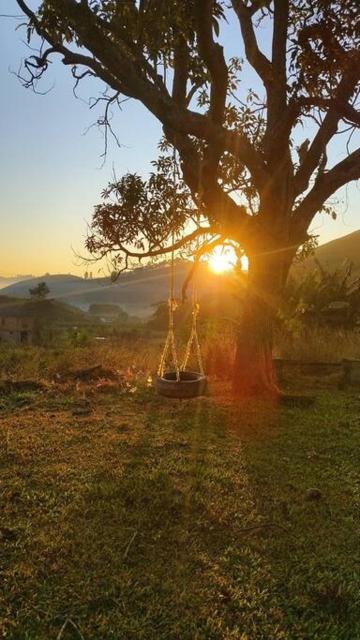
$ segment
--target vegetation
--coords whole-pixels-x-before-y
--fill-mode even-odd
[[[46,283],[47,282],[40,282],[39,284],[34,287],[29,289],[30,296],[36,299],[42,300],[46,298],[50,292],[50,291]]]
[[[114,304],[98,303],[94,303],[89,306],[89,313],[99,316],[116,316],[125,322],[127,321],[129,317],[127,313],[118,305]]]
[[[212,397],[182,402],[160,400],[146,384],[146,366],[140,377],[133,372],[155,357],[138,343],[131,347],[83,349],[64,351],[25,349],[0,350],[2,372],[16,380],[15,361],[19,378],[25,378],[38,361],[39,389],[34,383],[8,389],[0,382],[0,454],[1,476],[0,563],[1,567],[0,634],[13,640],[44,640],[50,637],[139,640],[203,639],[348,640],[359,636],[357,554],[359,418],[358,402],[352,391],[338,392],[328,379],[320,391],[313,411],[275,407],[264,402],[248,402],[237,408],[230,400],[228,386],[216,382]],[[69,370],[93,365],[102,352],[102,367],[119,366],[131,384],[102,380],[69,382]],[[293,381],[297,388],[314,387],[312,378]],[[63,361],[62,380],[53,375]],[[13,370],[4,364],[11,351]]]
[[[348,640],[360,638],[358,558],[360,426],[357,363],[347,363],[347,370],[332,361],[360,354],[360,287],[351,270],[309,271],[301,281],[287,279],[295,255],[306,255],[315,245],[307,230],[318,210],[335,215],[327,201],[339,188],[360,177],[360,149],[352,150],[360,122],[358,103],[360,73],[358,0],[158,0],[37,0],[16,0],[25,17],[30,54],[21,80],[34,89],[56,54],[72,71],[76,88],[83,79],[103,81],[103,91],[91,106],[104,105],[105,155],[109,133],[115,135],[111,109],[130,99],[140,101],[162,125],[164,135],[149,179],[130,173],[109,184],[94,212],[86,244],[93,258],[112,258],[113,278],[136,261],[172,254],[172,264],[189,269],[183,253],[195,256],[185,286],[195,274],[210,276],[200,259],[220,245],[233,248],[238,261],[232,276],[203,294],[203,316],[199,326],[210,394],[183,401],[157,397],[153,385],[169,307],[163,302],[148,325],[111,304],[113,295],[97,297],[103,280],[59,278],[58,286],[93,297],[89,315],[51,299],[45,281],[30,289],[30,301],[0,296],[0,314],[17,328],[29,325],[43,346],[0,345],[0,636],[14,640]],[[179,353],[185,346],[189,323],[198,317],[196,295],[181,307],[176,319]],[[285,394],[278,393],[273,358],[274,339],[278,356],[293,355],[300,346],[302,360],[314,360],[324,350],[321,373],[310,363],[276,362]],[[147,269],[127,276],[128,299],[136,298],[135,281],[149,291],[159,274]],[[239,28],[238,57],[222,47],[229,25]],[[249,92],[243,88],[246,66],[251,66],[258,78]],[[248,276],[239,268],[245,251],[249,259]],[[337,160],[327,156],[338,133]],[[170,318],[179,292],[171,285]],[[269,40],[266,54],[258,45],[264,32]],[[234,312],[234,298],[241,308],[240,321]],[[302,137],[305,130],[314,132],[311,141]],[[62,327],[62,336],[52,336],[54,327]]]
[[[234,0],[229,3],[218,0],[139,2],[113,2],[109,0],[43,0],[34,12],[25,0],[16,0],[28,20],[27,35],[30,42],[36,32],[45,44],[25,62],[24,85],[34,87],[48,67],[54,53],[60,55],[63,63],[71,68],[76,86],[85,78],[97,77],[106,87],[96,103],[105,105],[105,114],[99,119],[107,134],[114,131],[111,110],[128,98],[138,100],[162,124],[164,139],[150,179],[131,174],[125,175],[104,189],[104,201],[96,207],[87,246],[94,257],[113,256],[115,269],[127,268],[133,259],[158,256],[171,251],[189,247],[194,240],[201,244],[197,254],[212,250],[217,244],[232,243],[239,254],[244,250],[250,259],[247,301],[239,328],[234,371],[234,390],[240,394],[276,394],[272,364],[272,341],[274,310],[278,308],[292,261],[298,249],[309,241],[308,228],[318,210],[333,213],[327,203],[329,198],[347,183],[360,177],[359,149],[353,148],[353,132],[360,124],[357,102],[360,76],[358,14],[358,0]],[[238,25],[240,45],[236,56],[227,48],[226,24]],[[249,92],[242,81],[249,66],[258,76]],[[329,149],[335,135],[343,132],[345,137],[337,136],[340,159],[333,162]],[[264,52],[259,44],[264,33],[269,33],[269,51]],[[180,167],[169,151],[169,144],[177,150]]]
[[[325,327],[330,326],[351,330],[360,328],[360,278],[353,275],[353,269],[351,264],[346,264],[339,268],[331,271],[324,268],[318,261],[317,268],[302,274],[289,279],[285,292],[282,313],[284,320],[291,323],[298,322],[304,325]]]
[[[309,327],[296,323],[294,327],[293,324],[287,332],[283,328],[277,333],[275,342],[276,346],[277,355],[283,358],[299,361],[326,362],[339,362],[344,359],[355,359],[360,360],[360,333],[341,329],[318,327]]]

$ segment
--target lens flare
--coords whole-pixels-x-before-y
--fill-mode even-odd
[[[215,274],[220,274],[233,270],[237,262],[237,257],[235,252],[233,248],[224,246],[218,246],[208,255],[207,260],[209,267]],[[242,271],[248,271],[248,265],[249,265],[247,256],[243,255],[240,259],[240,265]]]
[[[208,263],[210,268],[213,272],[218,274],[223,273],[230,270],[234,268],[236,261],[236,256],[234,250],[230,247],[222,247],[220,246],[215,248],[208,258]]]
[[[241,266],[241,270],[244,271],[248,271],[249,267],[249,261],[247,256],[246,255],[242,255],[240,260]]]

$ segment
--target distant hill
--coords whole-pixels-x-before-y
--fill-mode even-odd
[[[86,315],[78,309],[62,302],[55,300],[48,299],[40,300],[18,298],[2,295],[0,295],[0,318],[4,317],[31,318],[38,320],[49,322],[71,323],[86,321]]]
[[[109,277],[85,279],[72,275],[52,275],[33,278],[12,284],[2,289],[0,294],[25,298],[29,298],[29,290],[42,281],[46,282],[50,290],[50,297],[72,305],[86,312],[91,304],[113,304],[118,305],[131,316],[147,317],[152,314],[154,305],[167,300],[169,293],[169,277],[170,273],[168,264],[146,266],[121,274],[116,282],[112,283]],[[360,230],[320,246],[315,250],[315,256],[325,268],[336,269],[345,259],[353,262],[355,271],[360,272]],[[217,276],[211,273],[206,264],[201,264],[198,276],[199,297],[221,305],[225,289],[229,294],[231,276]],[[191,266],[188,260],[177,262],[175,272],[177,297],[180,297],[182,285]],[[296,268],[299,274],[304,269],[315,266],[314,257],[310,258]]]
[[[34,276],[30,276],[25,275],[21,276],[22,275],[11,277],[1,276],[0,274],[0,290],[13,284],[17,282],[20,282],[29,279],[30,279]]]
[[[343,264],[346,260],[353,263],[354,268],[354,272],[360,272],[360,230],[359,230],[352,233],[319,246],[315,251],[314,257],[309,257],[305,264],[307,266],[314,266],[314,258],[315,258],[327,269],[334,270]]]
[[[86,311],[91,304],[117,304],[130,315],[145,317],[150,315],[153,311],[153,305],[168,299],[170,270],[168,264],[163,264],[135,269],[134,271],[121,274],[116,282],[112,283],[109,278],[83,279],[76,276],[47,276],[16,283],[2,290],[1,294],[22,297],[29,297],[29,288],[36,286],[40,281],[45,281],[50,290],[50,298],[61,300]],[[210,273],[207,265],[202,265],[199,271],[199,290],[202,296],[212,294],[222,289],[226,276],[219,277]],[[176,264],[175,271],[177,296],[181,295],[181,287],[191,266],[188,261],[181,261]]]

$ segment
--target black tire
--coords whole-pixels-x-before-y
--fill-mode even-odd
[[[207,380],[206,376],[197,372],[187,371],[181,371],[179,382],[176,378],[176,372],[170,372],[166,373],[161,377],[156,377],[154,384],[158,394],[165,397],[182,399],[198,397],[204,395],[207,387]]]

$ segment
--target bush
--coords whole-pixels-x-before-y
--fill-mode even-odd
[[[302,279],[294,277],[290,278],[286,287],[283,305],[280,314],[280,319],[285,327],[292,331],[300,326],[319,327],[330,327],[350,330],[360,327],[360,278],[353,276],[351,264],[346,263],[340,268],[333,271],[326,271],[318,261],[316,269],[311,271]]]

